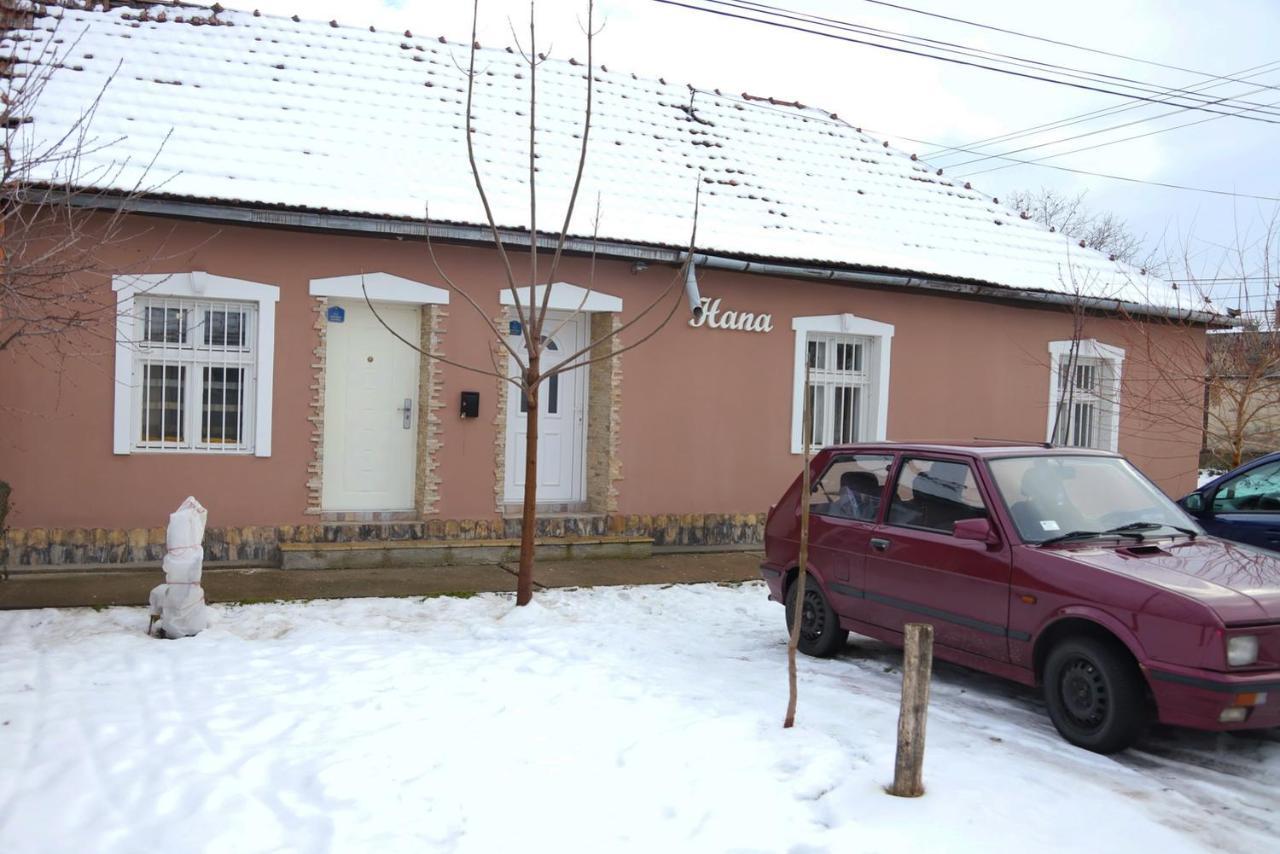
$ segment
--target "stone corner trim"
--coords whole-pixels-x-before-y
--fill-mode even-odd
[[[418,398],[419,416],[416,449],[415,502],[418,515],[424,518],[437,512],[441,498],[442,477],[439,470],[443,445],[441,411],[444,407],[444,373],[440,362],[426,354],[441,354],[447,309],[439,305],[423,305],[420,327],[420,347],[424,351],[420,361]]]
[[[311,458],[307,466],[307,500],[306,511],[310,513],[320,513],[323,471],[323,458],[327,341],[327,331],[326,312],[329,301],[327,297],[318,297],[313,300],[315,340],[312,363],[313,375],[308,419],[311,423],[310,441],[312,445]]]

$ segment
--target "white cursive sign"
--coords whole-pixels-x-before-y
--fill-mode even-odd
[[[703,312],[699,318],[689,320],[689,325],[693,327],[706,326],[717,329],[728,329],[766,333],[773,330],[772,314],[757,314],[732,310],[720,311],[721,298],[702,297],[701,301]]]

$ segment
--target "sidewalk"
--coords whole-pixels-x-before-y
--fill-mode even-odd
[[[513,564],[382,569],[313,570],[288,570],[261,568],[207,570],[202,578],[207,601],[238,603],[298,599],[416,596],[515,591],[517,566]],[[535,586],[539,589],[564,587],[745,581],[758,579],[762,552],[664,554],[642,559],[546,561],[535,564]],[[48,572],[15,574],[0,583],[0,609],[126,605],[147,605],[149,591],[164,580],[160,570],[111,569],[98,572],[71,572],[52,570]]]

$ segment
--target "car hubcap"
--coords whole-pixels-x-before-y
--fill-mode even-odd
[[[825,626],[825,614],[822,603],[821,595],[815,591],[806,591],[802,613],[801,632],[806,640],[814,641],[821,637]]]
[[[1105,721],[1109,707],[1109,697],[1104,679],[1093,662],[1083,658],[1075,658],[1063,668],[1059,684],[1062,703],[1067,715],[1076,726],[1086,730],[1097,730]]]

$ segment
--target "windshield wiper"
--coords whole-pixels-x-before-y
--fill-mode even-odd
[[[1132,531],[1142,531],[1151,530],[1163,527],[1177,531],[1194,540],[1197,535],[1194,530],[1162,522],[1139,521],[1109,529],[1104,533],[1120,533]]]
[[[1118,535],[1133,538],[1140,542],[1146,538],[1135,530],[1124,530],[1129,526],[1122,526],[1122,528],[1103,531],[1078,530],[1069,532],[1040,541],[1038,545],[1043,546],[1062,542],[1092,538]]]

